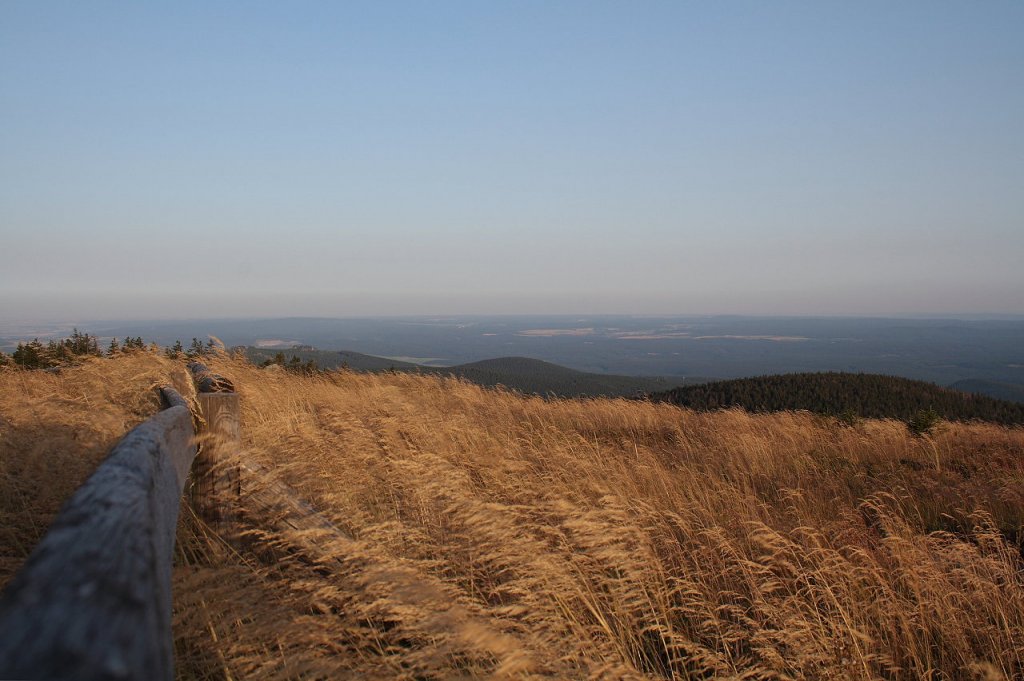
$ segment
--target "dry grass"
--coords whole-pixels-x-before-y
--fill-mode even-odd
[[[159,410],[159,398],[154,388],[172,382],[185,390],[190,383],[182,366],[148,353],[125,354],[116,362],[92,358],[80,365],[57,373],[0,368],[0,557],[0,582],[5,584],[45,532],[63,502],[80,486],[125,432]]]
[[[693,413],[666,405],[619,401],[543,401],[433,377],[341,373],[301,378],[220,357],[214,368],[236,381],[243,400],[244,458],[262,465],[318,508],[331,525],[295,530],[251,496],[241,500],[249,535],[245,551],[229,551],[187,512],[180,531],[175,589],[178,672],[182,678],[417,678],[485,677],[955,679],[1024,677],[1024,575],[1016,537],[1024,521],[1024,431],[984,425],[945,425],[931,438],[912,438],[899,422],[869,421],[852,428],[806,414]],[[68,493],[124,428],[156,407],[145,388],[180,371],[180,365],[148,355],[116,361],[97,361],[59,375],[0,373],[0,422],[5,490],[18,489],[22,502],[4,493],[4,555],[18,558],[53,510],[24,500],[45,486],[47,467],[59,469],[60,485],[48,497]],[[64,463],[73,448],[82,454],[79,470]],[[117,391],[95,378],[115,373]]]

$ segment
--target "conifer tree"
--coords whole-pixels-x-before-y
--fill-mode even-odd
[[[205,354],[203,343],[196,338],[194,336],[188,350],[186,353],[186,357],[193,359],[197,359]]]
[[[135,337],[127,336],[121,348],[126,351],[142,350],[146,350],[146,345],[141,336]]]
[[[14,362],[18,365],[27,368],[42,368],[44,365],[45,348],[37,338],[28,343],[19,343],[13,355]]]

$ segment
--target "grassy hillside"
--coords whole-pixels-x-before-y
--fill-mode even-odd
[[[308,376],[267,371],[221,356],[210,361],[241,390],[244,457],[256,460],[318,507],[341,532],[275,531],[266,512],[242,499],[250,544],[241,552],[228,551],[187,512],[181,521],[174,579],[175,635],[179,678],[677,678],[1010,679],[1024,671],[1024,569],[1017,540],[1024,521],[1024,431],[985,424],[944,424],[929,438],[913,438],[899,421],[868,420],[849,428],[807,413],[696,412],[664,404],[622,400],[548,400],[486,389],[455,378],[409,374],[334,373]],[[0,369],[0,455],[4,570],[13,570],[52,517],[55,499],[70,492],[123,430],[156,408],[152,384],[184,376],[181,364],[147,353],[110,360],[94,359],[56,374]]]
[[[981,395],[974,395],[924,382],[889,376],[846,373],[800,373],[748,378],[679,387],[669,391],[652,395],[652,399],[700,410],[740,407],[754,412],[796,410],[805,410],[828,414],[852,413],[863,417],[909,419],[922,410],[934,410],[942,418],[961,421],[979,419],[1006,424],[1024,424],[1024,404],[1010,402]]]

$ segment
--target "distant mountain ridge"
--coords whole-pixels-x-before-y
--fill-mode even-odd
[[[254,363],[271,360],[280,352],[286,360],[296,355],[304,362],[312,360],[323,369],[347,368],[356,371],[405,371],[457,376],[486,387],[504,386],[522,393],[561,397],[643,397],[700,410],[709,410],[739,406],[751,411],[805,410],[828,414],[848,413],[868,418],[893,418],[908,420],[921,410],[931,409],[947,420],[967,420],[978,419],[1006,424],[1024,424],[1024,403],[995,398],[983,393],[1001,389],[1012,395],[1017,386],[968,381],[960,383],[967,391],[943,387],[927,382],[885,375],[841,372],[816,372],[794,373],[719,381],[697,378],[645,377],[590,373],[527,357],[502,357],[447,367],[434,367],[349,351],[328,351],[305,348],[275,349],[247,347],[245,352]]]
[[[986,395],[999,399],[1012,401],[1024,404],[1024,385],[1012,383],[979,379],[966,379],[953,383],[948,387],[965,392]]]
[[[409,371],[458,376],[477,384],[489,387],[502,386],[528,394],[551,395],[561,397],[635,397],[706,379],[661,377],[629,376],[583,372],[540,360],[524,357],[502,357],[448,367],[433,367],[348,351],[330,351],[301,349],[275,349],[247,347],[245,351],[250,360],[258,363],[273,359],[279,352],[287,360],[296,355],[302,362],[313,360],[322,369],[345,368],[356,371]]]
[[[755,412],[801,410],[830,414],[850,413],[869,418],[893,418],[908,420],[921,410],[931,409],[944,419],[964,421],[978,419],[1005,424],[1024,424],[1024,404],[964,392],[921,381],[883,375],[836,372],[797,373],[745,378],[679,387],[651,395],[651,399],[700,410],[739,407]]]
[[[641,377],[591,373],[574,370],[544,361],[523,357],[504,357],[465,364],[445,369],[429,369],[436,373],[448,373],[462,377],[474,383],[490,387],[500,385],[525,393],[550,394],[565,397],[605,396],[619,396],[632,397],[673,387],[686,380],[660,377]]]
[[[256,363],[261,363],[267,360],[273,360],[279,353],[287,360],[294,356],[299,357],[303,362],[311,360],[315,362],[320,369],[327,369],[347,368],[357,371],[383,371],[393,369],[401,370],[422,368],[421,365],[350,351],[331,351],[312,349],[307,347],[279,348],[263,348],[250,346],[243,349],[250,360]]]

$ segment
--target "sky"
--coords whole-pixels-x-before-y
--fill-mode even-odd
[[[1024,2],[985,2],[312,2],[5,2],[0,3],[0,320],[433,314],[566,313],[837,315],[1021,314],[1024,304]]]

